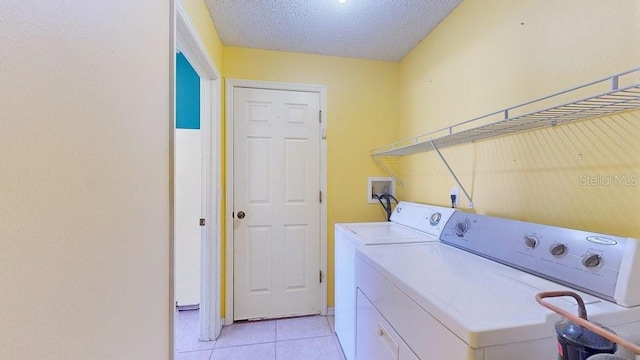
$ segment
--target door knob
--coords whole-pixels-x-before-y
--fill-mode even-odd
[[[241,211],[240,210],[237,214],[237,216],[240,220],[241,219],[245,218],[245,214],[246,216],[245,212]]]

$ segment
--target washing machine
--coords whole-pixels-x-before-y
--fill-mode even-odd
[[[627,238],[459,212],[454,212],[442,230],[439,243],[391,245],[384,248],[360,247],[356,252],[356,358],[360,360],[416,359],[463,360],[548,360],[558,358],[554,326],[559,316],[536,302],[535,296],[538,292],[565,290],[577,292],[585,300],[589,319],[602,324],[635,343],[640,343],[640,248],[636,239]],[[546,300],[572,313],[577,313],[577,306],[572,298],[554,298]],[[623,351],[623,355],[633,359],[632,354]]]
[[[356,249],[362,246],[378,247],[382,249],[385,245],[415,243],[439,242],[439,236],[445,225],[455,210],[450,208],[407,202],[400,202],[395,208],[388,222],[340,223],[335,225],[335,330],[347,360],[355,360],[355,293],[354,265]]]

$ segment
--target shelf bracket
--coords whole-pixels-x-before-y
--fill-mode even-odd
[[[376,164],[380,166],[387,174],[395,180],[398,185],[403,186],[403,183],[395,173],[395,172],[390,169],[389,167],[384,164],[378,156],[373,155],[372,157]]]
[[[454,179],[458,186],[460,188],[467,199],[469,208],[473,208],[473,203],[471,198],[466,190],[459,180],[450,166],[436,145],[433,140],[429,140],[429,142],[439,157]]]

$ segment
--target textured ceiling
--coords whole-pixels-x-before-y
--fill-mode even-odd
[[[343,5],[337,0],[205,0],[223,45],[337,56],[392,61],[400,61],[463,0],[347,0]]]

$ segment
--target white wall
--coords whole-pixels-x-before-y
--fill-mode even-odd
[[[170,171],[171,92],[170,69],[173,52],[170,45],[171,6],[169,1],[142,0],[134,2],[116,1],[0,1],[0,156],[0,359],[94,360],[99,359],[169,359],[171,350],[170,239]]]
[[[195,305],[200,303],[201,236],[201,229],[197,220],[201,217],[201,181],[202,177],[201,154],[201,129],[176,129],[175,138],[175,262],[175,299],[178,305]]]

